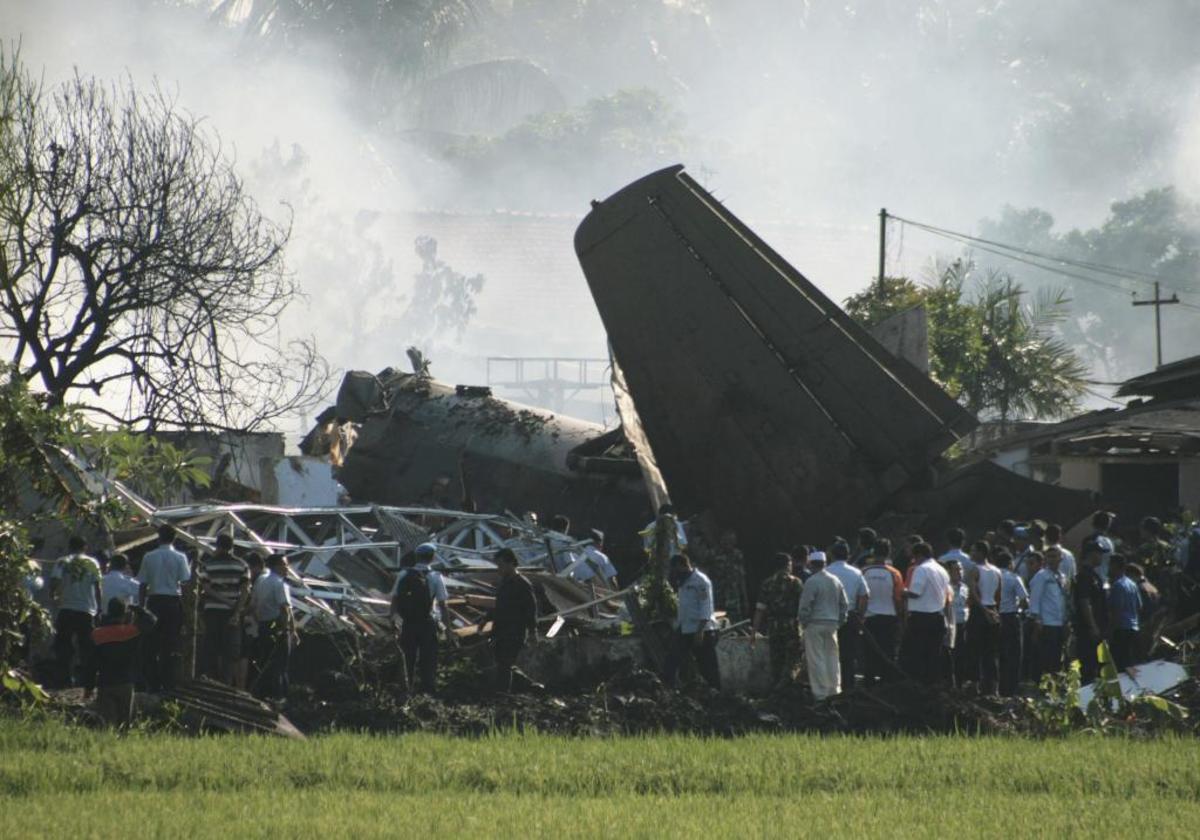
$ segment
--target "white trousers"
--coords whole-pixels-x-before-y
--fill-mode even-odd
[[[815,699],[820,700],[840,692],[841,688],[839,651],[836,633],[838,629],[837,622],[813,621],[804,628],[804,643],[807,667],[811,689]]]

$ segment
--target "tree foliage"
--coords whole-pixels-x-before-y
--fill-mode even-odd
[[[11,666],[21,637],[20,627],[38,612],[23,583],[30,571],[31,531],[50,519],[69,528],[87,528],[96,532],[109,532],[132,524],[131,515],[118,499],[90,492],[62,455],[63,450],[75,453],[93,462],[104,475],[126,482],[145,492],[169,494],[185,486],[207,486],[206,459],[198,458],[167,443],[123,430],[101,430],[88,425],[80,413],[62,405],[48,405],[44,395],[31,393],[25,381],[11,366],[0,363],[0,672]]]
[[[93,411],[130,426],[154,428],[164,425],[251,429],[292,414],[318,397],[328,381],[325,367],[311,341],[295,342],[281,351],[275,322],[298,292],[281,259],[289,232],[262,216],[223,154],[218,140],[199,120],[183,112],[159,88],[143,95],[130,84],[111,86],[81,75],[46,94],[38,89],[14,57],[2,64],[4,125],[0,209],[0,338],[20,376],[44,390],[53,406],[80,399]]]
[[[1086,368],[1058,331],[1066,317],[1069,300],[1061,291],[1044,290],[1032,298],[1011,276],[993,269],[976,278],[973,264],[960,260],[939,267],[930,281],[919,285],[906,278],[886,278],[882,292],[876,284],[846,301],[846,312],[865,326],[872,326],[894,314],[924,305],[928,317],[931,371],[934,378],[969,410],[977,415],[997,417],[1003,424],[1014,419],[1058,419],[1076,412],[1085,389]]]
[[[981,236],[1036,251],[1082,262],[1115,267],[1135,276],[1119,276],[1111,273],[1072,269],[1079,276],[1066,278],[1030,267],[1027,274],[1034,287],[1062,286],[1075,302],[1072,315],[1061,324],[1063,336],[1088,362],[1102,369],[1111,381],[1146,370],[1154,364],[1153,325],[1147,310],[1134,310],[1130,301],[1153,295],[1153,277],[1162,279],[1164,297],[1179,291],[1194,306],[1200,299],[1200,207],[1171,188],[1158,188],[1112,204],[1107,217],[1094,228],[1056,232],[1054,216],[1040,208],[1005,208],[999,218],[982,222]],[[1163,313],[1164,351],[1175,358],[1200,351],[1191,318],[1174,306]]]

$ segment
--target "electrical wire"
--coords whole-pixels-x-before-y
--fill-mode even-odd
[[[1200,295],[1200,290],[1181,288],[1152,274],[1047,254],[915,221],[889,214],[889,218],[900,222],[902,226],[910,226],[975,249],[1036,268],[1040,270],[1104,287],[1110,290],[1133,296],[1137,294],[1137,290],[1106,280],[1058,267],[1065,265],[1106,274],[1115,278],[1151,286],[1156,282],[1163,288],[1189,295]],[[1178,304],[1192,310],[1200,311],[1200,305],[1180,300]],[[1037,260],[1045,260],[1059,265],[1047,265]]]

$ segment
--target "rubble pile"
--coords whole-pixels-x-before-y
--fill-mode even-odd
[[[420,695],[410,698],[380,693],[345,702],[323,701],[314,696],[294,700],[288,715],[304,731],[358,730],[381,733],[421,731],[473,736],[508,730],[582,736],[597,736],[675,733],[725,737],[751,733],[970,734],[1024,734],[1032,731],[1032,724],[1020,701],[978,697],[906,682],[848,692],[823,703],[814,703],[806,689],[796,683],[762,698],[714,692],[699,685],[680,692],[666,688],[655,673],[638,669],[616,675],[594,685],[582,685],[572,692],[551,694],[539,689],[506,695],[487,695],[484,680],[466,678],[439,696]]]

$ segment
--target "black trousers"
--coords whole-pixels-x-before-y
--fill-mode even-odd
[[[837,634],[842,688],[843,692],[851,690],[855,687],[857,669],[861,645],[862,625],[862,620],[857,614],[851,613],[846,622],[838,629]]]
[[[1015,613],[1001,614],[999,656],[999,690],[1001,695],[1010,696],[1015,695],[1020,678],[1023,647],[1022,624],[1019,615]]]
[[[512,686],[512,674],[518,657],[525,644],[524,634],[518,635],[503,634],[493,638],[493,655],[496,669],[495,684],[496,691],[509,692]]]
[[[663,679],[666,684],[673,687],[677,684],[678,673],[682,666],[694,656],[700,676],[713,688],[719,690],[721,686],[716,649],[718,633],[714,631],[685,634],[675,629],[672,646],[664,662]]]
[[[1110,648],[1115,665],[1120,672],[1130,666],[1138,663],[1136,654],[1138,630],[1117,628],[1113,630],[1110,644]]]
[[[147,663],[146,676],[149,688],[153,691],[168,690],[174,687],[177,671],[180,665],[180,641],[183,624],[182,599],[178,596],[150,595],[147,600],[147,609],[158,619],[150,632],[147,647]]]
[[[1065,639],[1065,628],[1061,626],[1052,626],[1044,625],[1037,631],[1036,662],[1034,674],[1034,681],[1040,683],[1042,675],[1060,673],[1063,669],[1063,650]]]
[[[944,614],[940,611],[935,613],[909,612],[902,650],[902,664],[906,672],[916,680],[927,685],[934,685],[939,681],[942,645],[946,630]]]
[[[72,668],[77,652],[79,661],[79,674],[82,687],[89,690],[94,689],[96,679],[94,649],[91,633],[95,625],[94,618],[87,612],[61,608],[56,616],[54,646],[56,666],[63,685],[69,687],[72,683]]]
[[[410,690],[415,690],[417,686],[416,677],[419,669],[421,689],[432,694],[436,689],[437,659],[438,651],[437,628],[432,619],[426,622],[404,622],[401,629],[400,646],[405,658],[405,664]]]
[[[215,680],[223,681],[227,679],[234,663],[241,657],[241,641],[242,631],[241,622],[231,622],[232,610],[206,609],[203,613],[204,626],[202,672]]]
[[[1075,639],[1076,655],[1080,662],[1081,674],[1081,683],[1085,685],[1095,681],[1099,675],[1099,665],[1097,653],[1097,648],[1101,639],[1090,635],[1086,627],[1075,625]]]
[[[286,621],[278,620],[270,622],[259,622],[260,666],[261,670],[257,685],[258,689],[257,694],[268,699],[284,700],[288,697],[291,642]]]
[[[991,694],[997,690],[1001,627],[999,621],[993,623],[983,612],[982,606],[973,613],[970,624],[968,654],[971,660],[968,666],[968,673],[977,679],[982,693]],[[992,612],[991,614],[998,617],[998,613]]]
[[[862,650],[863,670],[866,684],[870,685],[879,682],[894,681],[896,674],[894,667],[897,654],[898,628],[898,616],[880,615],[872,615],[864,619],[864,634]]]

